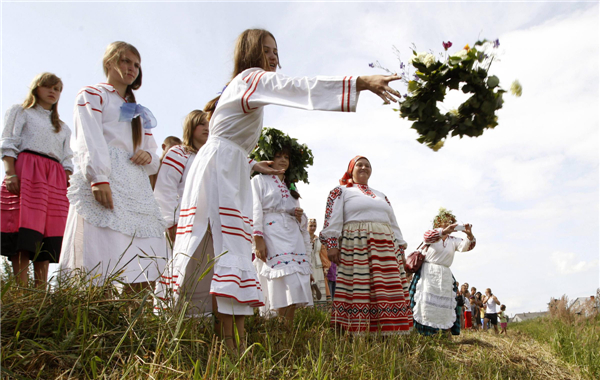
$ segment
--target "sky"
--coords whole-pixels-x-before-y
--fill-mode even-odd
[[[283,75],[295,76],[384,74],[381,70],[369,68],[368,64],[377,60],[394,72],[398,65],[392,47],[397,46],[404,61],[410,57],[413,42],[419,51],[442,51],[442,41],[452,41],[451,53],[482,38],[500,39],[500,61],[493,64],[490,72],[498,76],[505,89],[517,78],[523,86],[522,98],[505,95],[504,108],[497,113],[499,125],[478,138],[451,138],[438,153],[416,142],[417,133],[376,95],[361,93],[356,113],[314,112],[271,106],[265,109],[265,126],[278,128],[311,147],[316,161],[308,170],[310,185],[300,184],[301,204],[307,214],[322,224],[328,192],[337,185],[351,158],[359,154],[368,157],[374,169],[368,185],[385,193],[391,201],[410,253],[417,247],[441,206],[453,211],[461,223],[472,223],[478,246],[469,253],[457,253],[451,268],[457,280],[483,290],[490,287],[510,313],[546,310],[550,298],[566,295],[571,299],[594,294],[599,285],[599,10],[597,2],[544,2],[310,3],[191,3],[109,2],[99,3],[1,2],[2,59],[1,112],[24,100],[30,80],[38,73],[49,70],[62,78],[65,86],[59,104],[60,117],[71,127],[74,98],[80,87],[105,81],[101,64],[104,48],[116,39],[136,45],[142,56],[143,86],[135,95],[139,103],[151,109],[160,125],[153,131],[159,145],[167,135],[180,136],[185,115],[193,109],[200,109],[221,90],[231,77],[234,40],[244,29],[259,27],[271,31],[277,40]],[[458,95],[448,95],[455,102],[442,105],[448,109],[464,99]],[[400,82],[391,85],[404,94],[407,88]]]

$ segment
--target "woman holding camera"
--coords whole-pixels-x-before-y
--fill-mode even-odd
[[[414,325],[418,332],[424,335],[433,335],[442,330],[449,330],[454,335],[460,335],[461,307],[457,307],[456,295],[458,290],[456,281],[453,276],[450,267],[453,261],[455,252],[464,252],[472,250],[475,246],[476,242],[471,230],[472,226],[468,224],[460,227],[456,222],[456,217],[449,211],[442,208],[439,213],[434,219],[433,225],[434,229],[427,231],[424,235],[424,240],[426,247],[423,251],[425,259],[420,269],[414,274],[409,290],[414,319]],[[466,239],[450,236],[451,232],[461,230],[467,235]]]

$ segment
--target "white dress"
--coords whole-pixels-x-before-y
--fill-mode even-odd
[[[193,293],[208,294],[204,286],[194,286],[192,291],[186,284],[197,284],[198,278],[186,279],[190,273],[203,273],[196,269],[207,261],[206,257],[217,257],[211,272],[210,293],[217,296],[218,311],[225,314],[248,315],[253,314],[252,307],[264,306],[264,299],[260,283],[251,259],[252,217],[252,192],[249,178],[251,167],[247,156],[255,147],[262,129],[263,107],[272,104],[305,109],[349,112],[355,110],[358,96],[355,77],[344,77],[289,78],[281,74],[265,71],[259,68],[251,68],[237,75],[222,93],[210,122],[210,136],[192,165],[183,196],[174,252],[173,295],[174,303],[179,302],[179,293],[185,292],[187,297],[194,297]],[[210,297],[206,297],[205,309],[209,310],[212,306]],[[167,298],[168,291],[165,287],[164,292],[159,289],[159,297]]]
[[[445,241],[440,239],[434,243],[430,243],[429,247],[423,251],[425,258],[421,268],[420,277],[415,289],[413,313],[415,321],[423,325],[438,329],[451,329],[456,319],[456,295],[453,290],[454,282],[453,275],[450,269],[456,251],[465,252],[474,248],[476,242],[449,235]],[[441,237],[441,228],[437,230]]]
[[[275,310],[295,304],[299,306],[313,305],[312,294],[310,284],[310,275],[312,271],[310,261],[311,246],[306,224],[307,218],[303,215],[303,227],[294,215],[294,211],[299,205],[299,201],[293,198],[284,182],[280,181],[278,177],[273,175],[257,175],[252,180],[254,229],[253,236],[262,236],[266,244],[267,254],[266,263],[256,257],[254,261],[265,296],[265,307],[260,309],[263,314],[267,314],[269,310]]]
[[[101,274],[95,281],[101,281],[109,277],[119,278],[126,283],[155,281],[163,271],[166,259],[166,243],[164,232],[166,227],[151,189],[148,175],[155,174],[159,166],[159,158],[155,153],[157,146],[151,132],[144,128],[141,145],[137,148],[151,153],[152,162],[143,166],[133,164],[130,160],[134,153],[131,126],[131,122],[119,122],[121,104],[126,102],[110,84],[102,84],[84,87],[77,96],[74,113],[75,134],[76,138],[75,161],[78,170],[71,178],[68,194],[70,205],[59,268],[70,270],[81,268],[94,274]],[[107,209],[94,199],[92,186],[108,182],[111,187],[114,209]]]

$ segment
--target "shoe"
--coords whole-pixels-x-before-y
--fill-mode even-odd
[[[317,299],[317,300],[321,300],[322,296],[322,295],[319,289],[317,284],[316,283],[312,283],[311,286],[313,293],[313,297]]]

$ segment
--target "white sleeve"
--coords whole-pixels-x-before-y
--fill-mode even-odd
[[[259,70],[249,70],[241,74],[246,76],[241,78],[247,83],[248,87],[242,97],[241,105],[244,113],[248,113],[259,107],[271,104],[309,110],[318,110],[348,112],[355,112],[359,94],[356,90],[356,77],[351,76],[341,77],[330,77],[324,76],[292,78],[278,73]]]
[[[407,243],[404,239],[396,219],[395,214],[393,210],[393,208],[387,197],[387,196],[384,195],[386,201],[391,209],[390,224],[395,238],[398,242],[399,246],[406,250],[407,247]]]
[[[67,132],[65,140],[63,143],[63,152],[61,164],[65,171],[69,171],[72,173],[74,172],[74,168],[72,160],[73,156],[73,152],[71,148],[71,131],[69,127],[64,124],[62,126]]]
[[[151,162],[143,167],[145,168],[148,175],[153,175],[157,173],[160,167],[160,157],[156,154],[156,150],[158,146],[155,140],[151,131],[147,129],[143,129],[143,136],[141,149],[147,152],[151,155]]]
[[[257,175],[251,179],[251,184],[253,196],[253,236],[264,236],[263,208],[262,202],[263,198],[263,187],[261,175]]]
[[[319,236],[321,243],[326,246],[327,249],[335,248],[339,248],[339,239],[341,236],[344,222],[343,219],[344,207],[343,193],[342,189],[339,185],[331,191],[327,199],[325,218],[323,228]]]
[[[21,135],[25,121],[25,116],[21,105],[15,104],[8,109],[5,115],[4,126],[0,143],[0,157],[12,157],[16,159],[20,151],[21,139]]]
[[[475,247],[476,243],[475,237],[473,240],[469,240],[468,238],[464,238],[452,237],[455,248],[455,251],[464,252],[470,251],[471,250]]]
[[[179,217],[180,210],[179,209],[178,188],[183,176],[187,159],[174,151],[174,149],[179,149],[178,146],[170,149],[165,156],[163,160],[163,164],[160,168],[155,185],[154,194],[157,201],[163,217],[167,223],[167,227],[171,227],[177,224]]]
[[[309,262],[311,269],[311,273],[314,273],[314,269],[312,265],[312,260],[310,259],[313,253],[312,250],[312,244],[310,240],[310,236],[308,232],[308,220],[307,216],[304,212],[301,217],[301,221],[299,224],[300,231],[302,235],[305,247],[307,257],[309,258],[308,262]]]
[[[86,87],[77,95],[74,113],[74,121],[76,141],[76,155],[80,170],[89,182],[93,185],[99,183],[108,183],[108,179],[111,171],[111,162],[107,144],[103,134],[103,105],[106,101],[106,97],[105,93],[90,87]]]

